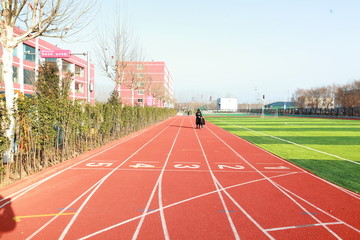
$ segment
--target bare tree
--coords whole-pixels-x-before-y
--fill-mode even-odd
[[[306,97],[309,106],[315,108],[319,108],[321,104],[322,100],[322,94],[320,89],[318,88],[313,88],[309,90],[308,89],[308,94],[307,99]]]
[[[294,95],[294,98],[296,102],[297,107],[301,108],[305,108],[306,106],[306,100],[307,90],[301,89],[297,89]]]
[[[96,47],[96,52],[98,57],[97,61],[99,66],[102,71],[108,78],[116,83],[116,87],[119,95],[119,99],[121,99],[120,90],[121,85],[124,83],[125,79],[126,72],[128,67],[128,63],[136,61],[139,57],[140,51],[138,38],[134,34],[133,28],[127,19],[123,19],[121,14],[116,14],[117,17],[115,21],[114,28],[109,30],[105,31],[99,35]]]
[[[144,91],[145,87],[145,81],[147,80],[145,71],[144,70],[142,62],[128,62],[128,66],[126,70],[124,72],[125,74],[123,83],[131,92],[131,105],[133,106],[135,102],[134,96],[136,90],[140,90]]]
[[[360,81],[354,81],[353,83],[347,84],[341,87],[339,87],[336,93],[336,98],[339,104],[343,107],[350,108],[360,106]]]
[[[11,144],[10,149],[12,149],[14,144],[13,142],[14,120],[12,115],[14,102],[14,92],[12,79],[13,71],[12,67],[13,61],[13,52],[19,43],[36,38],[40,36],[62,38],[76,33],[85,27],[89,23],[81,20],[89,16],[90,10],[93,5],[95,0],[54,0],[50,1],[46,0],[0,0],[1,23],[0,34],[0,39],[3,49],[2,59],[3,63],[3,75],[5,87],[6,106],[10,115],[10,126],[5,135],[10,139]],[[12,161],[12,153],[9,149],[6,154],[7,161]],[[19,30],[15,26],[19,26],[23,29]]]
[[[321,88],[322,96],[322,106],[326,108],[332,108],[334,107],[335,97],[335,93],[337,88],[336,85],[332,85],[325,87]]]

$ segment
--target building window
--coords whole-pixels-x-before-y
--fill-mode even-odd
[[[137,70],[143,70],[143,64],[137,64]]]
[[[34,85],[35,81],[35,71],[27,69],[24,69],[24,84],[33,85]]]
[[[142,79],[143,77],[143,73],[139,73],[137,74],[137,78],[138,78]]]
[[[72,67],[72,63],[68,62],[69,61],[62,60],[62,72],[65,73],[72,72],[72,68],[70,67]]]
[[[15,66],[13,66],[13,82],[16,83],[20,83],[19,80],[18,76],[18,72],[19,68]]]
[[[45,58],[45,63],[49,65],[52,65],[57,67],[57,58]]]
[[[13,56],[16,57],[18,57],[18,46],[14,49],[13,54]]]
[[[82,77],[84,76],[84,68],[77,65],[75,65],[75,76]]]
[[[84,84],[75,82],[75,92],[78,93],[84,93]]]
[[[24,60],[31,61],[31,62],[35,62],[35,48],[25,44],[23,44],[24,56]]]
[[[139,95],[143,95],[144,93],[144,91],[142,90],[138,90],[137,93]]]
[[[15,83],[19,83],[18,74],[19,68],[15,66],[11,67],[13,68],[13,82]],[[0,82],[3,82],[3,76],[2,74],[3,70],[3,66],[4,65],[0,64]]]
[[[137,99],[138,104],[139,103],[143,103],[143,99]]]

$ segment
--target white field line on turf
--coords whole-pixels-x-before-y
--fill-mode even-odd
[[[161,122],[149,128],[138,132],[138,133],[133,135],[127,139],[105,149],[95,154],[88,157],[83,160],[64,169],[37,182],[14,193],[8,196],[1,200],[0,199],[0,203],[3,201],[7,200],[9,198],[13,198],[0,206],[0,209],[26,193],[27,192],[33,189],[43,183],[60,174],[72,168],[73,167],[78,165],[111,149],[132,139],[154,128],[164,122]],[[17,197],[12,197],[15,196]]]
[[[255,130],[237,125],[229,124],[227,125],[233,126],[244,129],[269,137],[285,142],[298,146],[303,148],[317,152],[322,154],[330,156],[346,161],[356,164],[360,165],[360,162],[358,162],[344,158],[339,156],[322,151],[309,147],[303,145],[290,141],[277,137],[267,134]],[[221,122],[224,123],[226,122]]]
[[[103,178],[103,179],[93,190],[88,196],[79,208],[75,215],[72,218],[68,224],[63,231],[59,239],[64,239],[70,228],[73,224],[79,215],[82,210],[95,193],[98,190],[108,177],[110,177],[113,173],[130,159],[134,156],[144,148],[161,134],[166,130],[168,129],[170,125],[168,126],[162,130],[157,134],[141,147],[137,150],[125,160],[116,168],[114,169],[104,177]],[[174,122],[177,120],[173,121]]]
[[[337,185],[317,176],[316,175],[306,171],[300,167],[270,152],[254,144],[252,144],[252,145],[260,150],[269,154],[286,163],[298,169],[307,174],[324,182],[350,195],[355,198],[360,199],[360,194],[358,194],[342,187]],[[250,143],[241,138],[239,138],[240,140],[245,142],[248,143]],[[238,136],[232,133],[228,132],[226,132],[233,135],[238,137]],[[225,123],[227,122],[222,122]],[[232,126],[234,126],[233,124]]]
[[[250,184],[259,182],[267,180],[268,179],[262,178],[254,180],[252,180],[247,182],[241,183],[223,188],[223,190],[216,190],[212,191],[199,195],[189,198],[185,199],[181,201],[170,204],[162,208],[165,209],[179,205],[184,203],[204,197],[208,196],[209,195],[217,193],[219,191],[221,191],[238,187],[244,186]],[[88,235],[81,238],[79,239],[81,240],[90,238],[97,235],[128,223],[136,220],[142,217],[142,215],[140,215],[124,221],[108,227]],[[286,173],[288,174],[283,174],[275,176],[269,177],[272,178],[278,178],[294,174],[297,174],[295,173]],[[156,213],[161,210],[160,209],[156,209],[154,210],[146,213],[146,215],[150,215],[151,214]]]
[[[164,237],[166,239],[170,239],[169,234],[167,228],[164,212],[163,210],[162,197],[161,193],[162,191],[161,184],[162,186],[162,179],[167,163],[172,152],[177,139],[181,128],[180,126],[175,137],[164,164],[161,170],[161,172],[152,191],[144,210],[139,222],[134,233],[132,238],[133,240],[137,239],[144,221],[145,221],[146,214],[154,197],[156,190],[158,190],[158,199],[160,212],[160,216],[163,229]],[[183,124],[184,119],[181,124],[181,127]]]
[[[230,214],[227,206],[225,202],[222,194],[221,191],[225,191],[223,187],[219,184],[213,172],[203,148],[196,129],[194,129],[195,134],[199,145],[206,163],[210,174],[217,191],[222,204],[224,209],[229,223],[234,235],[235,239],[240,239],[240,237],[238,233],[234,223]]]
[[[261,175],[266,178],[269,182],[271,184],[281,192],[300,208],[305,212],[307,212],[309,211],[292,197],[288,194],[276,183],[265,175],[259,170],[249,162],[240,154],[236,151],[222,139],[211,130],[208,128],[211,133],[215,136],[221,141],[238,156],[247,163],[255,170]],[[308,215],[312,218],[317,222],[323,227],[336,238],[339,239],[341,239],[338,235],[321,222],[319,219],[312,215]]]

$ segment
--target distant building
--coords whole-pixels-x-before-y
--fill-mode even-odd
[[[288,102],[278,101],[280,102],[276,102],[265,105],[265,108],[272,109],[283,109],[296,108],[295,103],[293,102]]]
[[[174,106],[174,86],[172,77],[165,63],[166,62],[156,62],[153,61],[149,62],[127,62],[125,67],[119,72],[123,72],[123,80],[121,85],[116,87],[120,94],[121,100],[123,104],[132,106],[136,105],[141,106],[149,106],[173,108]]]
[[[238,102],[237,98],[218,98],[217,101],[217,108],[218,110],[229,111],[237,111],[238,107]]]
[[[36,71],[43,62],[49,62],[57,65],[62,75],[70,71],[73,75],[73,79],[71,85],[71,89],[69,94],[70,98],[93,103],[95,102],[94,75],[94,65],[90,64],[90,68],[88,71],[88,62],[74,55],[65,54],[61,49],[50,43],[39,38],[38,38],[20,43],[14,51],[13,58],[13,73],[14,91],[29,95],[34,94],[34,84],[37,79],[37,75]],[[0,60],[0,94],[5,93],[5,88],[2,73],[2,57]],[[50,56],[46,57],[46,56],[41,57],[39,52],[47,50]],[[64,53],[57,56],[51,54],[52,50]],[[18,28],[14,29],[15,34],[22,32],[23,31]],[[0,51],[0,56],[2,56],[3,51],[1,46]]]

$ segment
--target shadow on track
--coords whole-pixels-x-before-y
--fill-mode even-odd
[[[2,208],[0,210],[0,238],[4,233],[9,232],[15,229],[16,225],[16,221],[13,219],[15,216],[13,210],[11,206],[11,201],[10,203],[6,205]],[[4,199],[0,194],[0,203],[2,202],[6,202],[11,200],[10,198]]]

